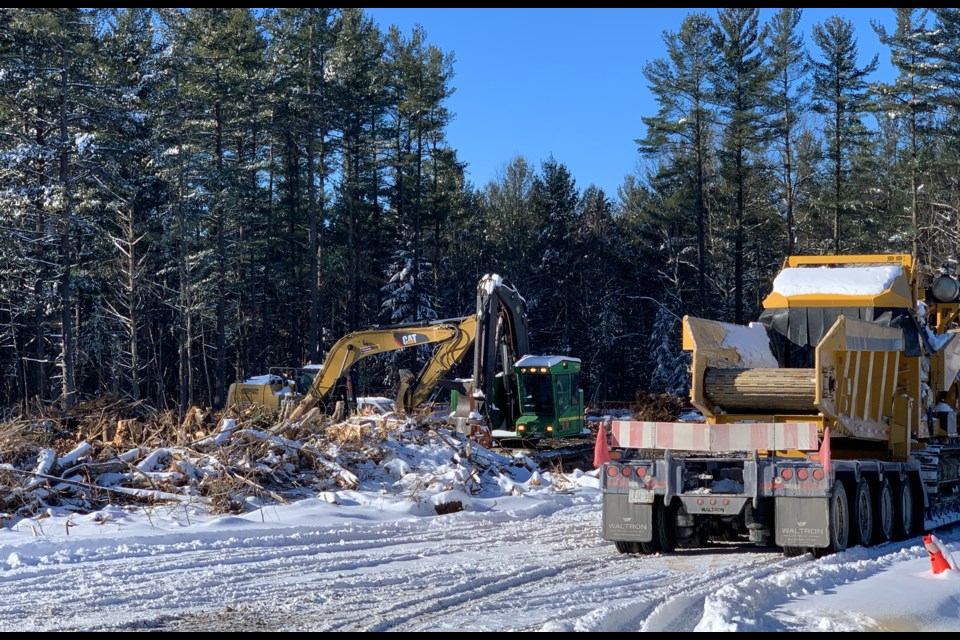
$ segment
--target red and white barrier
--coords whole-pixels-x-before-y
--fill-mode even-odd
[[[620,421],[612,422],[612,443],[613,447],[721,452],[726,451],[772,450],[786,450],[817,451],[820,447],[818,435],[819,423],[812,422],[706,424],[702,423],[683,423],[632,421]]]

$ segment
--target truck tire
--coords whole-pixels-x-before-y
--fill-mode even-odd
[[[636,554],[640,552],[639,542],[631,541],[615,541],[615,547],[620,554]]]
[[[810,549],[805,547],[783,547],[783,552],[784,556],[789,558],[794,557],[802,556],[810,551]]]
[[[653,539],[649,542],[639,542],[640,552],[644,554],[665,553],[671,553],[676,549],[675,532],[675,512],[673,508],[664,506],[662,496],[656,496],[652,508]]]
[[[881,475],[875,498],[874,515],[875,526],[874,535],[874,543],[879,544],[892,540],[894,535],[895,527],[895,515],[893,486],[888,475]]]
[[[873,508],[874,499],[871,495],[869,484],[865,478],[861,478],[857,484],[854,492],[851,513],[852,519],[851,538],[850,543],[867,547],[872,545],[875,526]]]
[[[673,521],[675,526],[674,533],[677,548],[684,549],[689,549],[702,547],[706,546],[708,539],[708,533],[705,522],[699,521],[688,513],[685,507],[681,504],[675,511]]]
[[[914,500],[912,486],[912,481],[910,476],[905,476],[899,481],[894,503],[894,512],[895,516],[894,521],[894,540],[902,540],[908,538],[913,534],[914,522]]]
[[[851,532],[851,517],[846,488],[843,482],[838,480],[829,502],[828,523],[828,530],[829,546],[825,548],[815,548],[811,550],[816,557],[821,557],[827,554],[844,551],[849,543]]]

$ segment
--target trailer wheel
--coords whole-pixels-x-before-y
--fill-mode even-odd
[[[652,554],[660,552],[671,553],[675,550],[676,545],[675,538],[675,510],[664,506],[662,496],[656,496],[652,508],[653,539],[649,542],[639,542],[640,552],[646,554]]]
[[[618,552],[622,554],[636,554],[640,552],[640,547],[638,542],[630,541],[615,541],[615,546]]]
[[[893,539],[895,527],[894,491],[888,475],[882,475],[878,486],[874,510],[875,520],[874,541],[879,544]]]
[[[868,482],[865,478],[861,478],[857,484],[854,495],[852,512],[853,520],[852,534],[853,538],[852,542],[866,547],[871,546],[873,539],[874,526],[873,503]]]
[[[899,483],[899,486],[894,504],[895,519],[894,540],[900,540],[904,539],[913,534],[914,510],[914,502],[912,488],[912,482],[910,476],[904,476]]]
[[[708,531],[706,527],[706,523],[698,520],[687,512],[686,508],[682,504],[675,510],[672,522],[674,523],[674,537],[677,548],[686,549],[702,547],[706,546],[708,539]]]
[[[829,504],[829,547],[821,550],[819,554],[844,551],[848,546],[851,530],[851,517],[846,490],[842,483],[838,482]]]
[[[801,556],[809,552],[811,549],[804,547],[783,547],[783,553],[785,557],[796,557]]]

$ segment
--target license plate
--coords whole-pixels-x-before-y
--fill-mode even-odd
[[[654,501],[654,491],[649,489],[629,489],[628,502],[635,504],[652,504]]]

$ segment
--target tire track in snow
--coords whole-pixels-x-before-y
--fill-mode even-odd
[[[856,547],[815,560],[808,556],[799,563],[786,565],[782,571],[747,577],[743,580],[723,586],[705,600],[703,617],[694,630],[701,631],[790,631],[807,629],[796,629],[773,615],[778,606],[811,593],[822,592],[872,576],[885,570],[891,566],[925,554],[925,550],[914,541],[896,542],[866,548]],[[862,630],[861,621],[849,628],[837,630]]]
[[[771,559],[768,553],[750,546],[720,551],[684,551],[677,554],[659,554],[651,556],[626,556],[633,561],[628,567],[616,562],[609,563],[620,572],[622,586],[605,581],[598,585],[601,597],[597,598],[592,609],[588,608],[576,615],[561,611],[554,621],[542,627],[544,631],[631,632],[638,631],[647,618],[669,600],[728,580],[737,576],[747,567],[765,566],[782,558]],[[707,569],[697,566],[691,571],[690,563],[700,563],[707,561],[716,566]]]
[[[491,576],[484,576],[474,582],[463,585],[456,594],[444,597],[437,597],[433,594],[427,599],[415,599],[393,605],[380,615],[386,614],[391,615],[363,631],[416,631],[429,629],[429,622],[438,617],[456,615],[454,611],[466,604],[471,610],[483,609],[486,601],[492,600],[498,602],[505,600],[510,601],[519,596],[518,592],[525,591],[543,581],[561,576],[564,572],[588,561],[579,560],[545,568],[524,569],[511,574]]]
[[[151,628],[177,625],[176,619],[211,611],[242,610],[244,603],[260,602],[268,612],[263,623],[276,630],[297,626],[307,629],[325,628],[342,615],[329,613],[343,602],[347,611],[364,612],[381,593],[395,599],[394,590],[408,585],[412,567],[424,565],[423,584],[442,577],[446,596],[464,576],[445,574],[449,567],[474,562],[490,578],[489,558],[514,545],[503,540],[555,537],[557,548],[581,546],[572,541],[583,533],[584,523],[595,524],[595,510],[581,507],[568,509],[562,517],[541,516],[532,519],[521,513],[486,518],[472,514],[425,523],[395,522],[309,531],[297,526],[288,533],[275,529],[246,530],[242,535],[200,530],[105,544],[103,540],[79,539],[50,544],[31,555],[14,551],[0,569],[6,599],[0,603],[0,629],[35,630],[63,629],[57,620],[71,620],[73,629]],[[50,610],[40,611],[36,602],[52,603]],[[589,537],[592,547],[600,546],[594,535]],[[530,536],[530,527],[544,529]],[[390,574],[383,568],[396,567]]]
[[[863,577],[877,571],[875,558],[894,563],[898,547],[853,550],[813,562],[753,547],[728,545],[655,556],[621,555],[599,537],[597,507],[577,505],[531,517],[529,512],[462,513],[421,521],[341,523],[324,527],[249,527],[243,531],[193,530],[108,543],[105,539],[76,538],[18,551],[16,545],[0,545],[0,630],[99,630],[144,629],[195,631],[316,631],[333,630],[464,631],[687,631],[696,629],[785,630],[788,626],[769,612],[790,599],[847,581],[851,564],[864,557]],[[744,627],[743,619],[758,620],[758,627]],[[829,563],[842,563],[833,573]]]
[[[704,614],[706,600],[713,594],[733,583],[751,579],[758,579],[781,572],[784,568],[788,568],[804,562],[804,558],[785,558],[777,551],[773,557],[766,557],[727,567],[722,570],[695,577],[660,593],[650,604],[650,608],[636,621],[640,623],[638,631],[647,632],[664,632],[693,631],[700,622]]]

